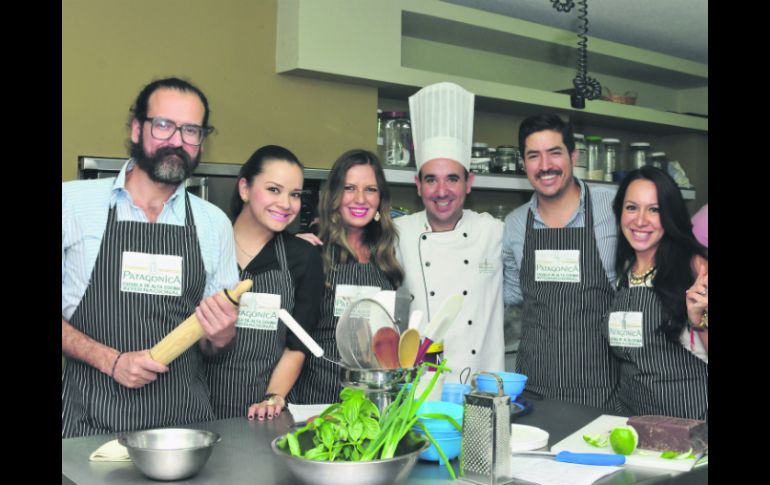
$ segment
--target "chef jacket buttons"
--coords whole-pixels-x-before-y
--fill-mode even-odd
[[[425,240],[427,239],[427,236],[426,235],[422,235],[422,239]]]
[[[468,325],[472,325],[472,320],[469,320],[468,323]]]
[[[430,267],[431,263],[429,261],[425,263],[426,268],[427,267]]]
[[[469,262],[466,258],[466,260],[464,260],[464,264],[467,264],[465,265],[469,264]]]
[[[433,292],[432,290],[430,293],[430,296],[434,296],[435,294],[434,290]]]
[[[472,355],[475,355],[477,353],[475,352],[477,351],[473,350],[471,351]]]
[[[468,237],[467,234],[467,233],[463,233],[463,237],[467,237],[466,238]]]
[[[468,291],[467,293],[467,290],[464,290],[463,293],[463,295],[467,295]]]

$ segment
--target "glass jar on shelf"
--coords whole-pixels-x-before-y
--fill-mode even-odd
[[[650,165],[661,169],[665,171],[667,170],[668,160],[665,152],[652,152],[650,155]]]
[[[491,161],[489,157],[488,144],[483,142],[474,142],[472,145],[472,153],[470,165],[470,171],[474,173],[483,174],[490,173],[490,163]]]
[[[650,161],[650,143],[646,142],[634,142],[629,144],[629,151],[630,169],[637,169],[647,165]]]
[[[600,181],[604,180],[604,171],[602,155],[602,137],[590,135],[585,137],[588,157],[587,158],[587,180],[593,180]]]
[[[383,142],[383,165],[392,166],[404,167],[414,163],[412,138],[411,133],[411,125],[407,112],[383,112],[381,118],[381,126]]]
[[[493,147],[488,147],[488,156],[490,159],[490,173],[504,173],[504,167],[498,157],[497,153],[497,149]]]
[[[509,145],[498,145],[496,155],[498,159],[498,163],[503,167],[503,173],[511,174],[518,173],[518,169],[519,165],[518,160],[518,150],[515,146]]]
[[[602,142],[604,150],[604,181],[609,182],[613,182],[616,171],[618,171],[618,152],[620,145],[620,140],[615,138],[605,138]]]
[[[588,157],[584,134],[574,133],[575,149],[577,153],[577,157],[573,174],[580,179],[586,179],[587,177]]]

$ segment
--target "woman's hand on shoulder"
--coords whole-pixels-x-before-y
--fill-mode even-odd
[[[295,235],[295,236],[304,240],[315,246],[320,246],[324,244],[322,242],[315,234],[311,233],[299,233]]]

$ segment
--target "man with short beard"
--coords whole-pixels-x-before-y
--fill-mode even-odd
[[[612,207],[615,189],[604,186],[589,187],[572,173],[577,156],[572,127],[555,115],[539,115],[524,119],[519,130],[519,143],[528,179],[535,192],[528,203],[518,208],[506,217],[503,248],[505,304],[510,305],[523,303],[521,339],[516,364],[517,371],[528,376],[527,390],[551,398],[613,410],[618,374],[610,355],[604,316],[613,300],[615,281],[615,256],[617,233]]]
[[[185,191],[184,182],[198,165],[205,137],[211,130],[208,124],[209,110],[205,94],[188,82],[174,77],[151,82],[139,94],[131,111],[130,157],[116,178],[62,183],[62,353],[67,357],[62,378],[62,438],[180,425],[214,419],[200,359],[224,349],[235,337],[236,308],[216,292],[236,285],[238,277],[232,232],[228,218],[219,208]],[[194,312],[206,333],[197,346],[193,346],[167,366],[153,360],[148,350]]]

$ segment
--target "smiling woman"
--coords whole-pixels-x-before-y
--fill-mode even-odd
[[[368,151],[356,149],[343,153],[335,162],[319,198],[319,236],[323,245],[323,263],[326,281],[322,301],[320,321],[314,332],[309,332],[332,360],[340,360],[335,338],[335,331],[338,319],[351,299],[373,290],[395,290],[403,281],[403,272],[395,256],[396,230],[390,214],[390,193],[381,164],[376,155]],[[292,398],[302,404],[337,403],[341,389],[338,367],[325,360],[311,359],[306,362]]]
[[[298,215],[303,184],[302,166],[293,153],[282,147],[271,145],[258,149],[241,168],[237,187],[231,203],[231,215],[235,220],[233,229],[241,278],[253,280],[252,292],[243,295],[236,327],[237,331],[234,348],[210,360],[207,368],[214,411],[219,419],[246,415],[250,419],[271,419],[281,413],[288,394],[298,377],[305,358],[306,347],[278,320],[278,310],[284,308],[307,330],[311,330],[316,323],[323,278],[319,254],[311,245],[283,231]]]
[[[622,413],[629,415],[663,415],[703,420],[708,414],[708,323],[706,317],[707,306],[708,264],[705,248],[699,244],[692,234],[692,227],[680,192],[673,179],[660,169],[646,166],[629,173],[620,185],[612,208],[624,237],[618,240],[616,267],[618,276],[618,290],[610,310],[606,334],[614,356],[620,364],[618,395]]]

